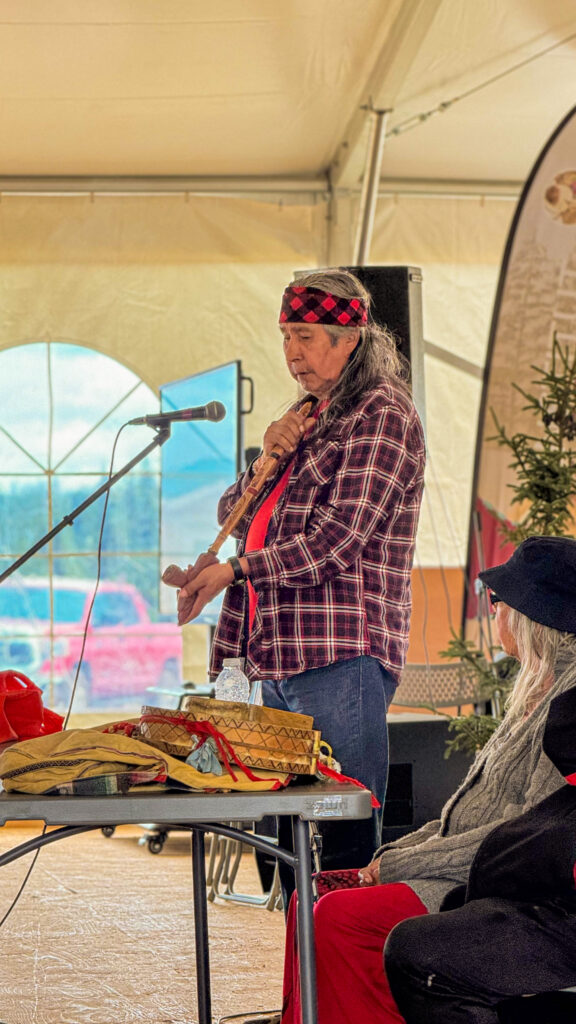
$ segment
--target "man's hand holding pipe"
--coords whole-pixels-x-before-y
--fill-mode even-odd
[[[227,561],[208,566],[200,571],[193,579],[180,589],[178,596],[178,622],[184,624],[194,620],[209,602],[234,581],[234,572]],[[306,407],[303,411],[290,410],[278,420],[271,423],[264,434],[262,454],[254,464],[252,470],[255,474],[274,450],[281,458],[295,451],[305,432],[315,424],[315,417],[308,417]],[[239,558],[244,574],[248,575],[248,561],[244,558]],[[190,598],[193,603],[190,607]]]
[[[306,431],[314,425],[316,418],[308,416],[300,411],[290,410],[279,419],[274,421],[268,426],[263,439],[262,453],[253,465],[253,472],[257,473],[267,458],[273,453],[280,454],[280,459],[294,452]]]

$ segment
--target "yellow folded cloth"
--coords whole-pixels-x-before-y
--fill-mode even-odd
[[[249,779],[240,768],[234,769],[235,779],[229,772],[219,775],[204,773],[156,748],[118,732],[102,732],[107,726],[86,729],[74,729],[16,743],[4,750],[0,755],[0,776],[5,790],[41,794],[76,781],[105,776],[121,776],[127,784],[133,775],[133,784],[140,782],[149,784],[152,780],[170,786],[170,781],[194,791],[263,791],[281,788],[289,782],[291,776],[280,772],[258,771],[256,779]]]

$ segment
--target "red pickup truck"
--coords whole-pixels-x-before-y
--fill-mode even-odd
[[[131,695],[145,697],[148,687],[175,687],[181,684],[182,644],[181,632],[175,622],[152,621],[146,602],[137,588],[129,584],[101,581],[92,611],[74,704],[75,710],[94,706],[103,698],[123,706]],[[0,669],[16,669],[26,674],[47,693],[46,702],[59,707],[67,704],[81,651],[83,636],[94,589],[94,581],[54,576],[51,589],[47,578],[11,577],[0,586]]]

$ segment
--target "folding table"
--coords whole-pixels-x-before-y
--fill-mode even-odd
[[[212,1024],[204,834],[213,833],[238,839],[291,865],[294,869],[298,901],[298,931],[302,1011],[303,1024],[317,1024],[317,1013],[312,884],[310,864],[309,822],[326,819],[359,819],[371,815],[371,794],[353,785],[319,781],[308,785],[294,785],[278,791],[256,792],[198,793],[174,791],[133,791],[125,795],[87,796],[55,796],[0,793],[0,825],[17,820],[42,820],[49,826],[61,826],[20,844],[0,856],[0,867],[47,844],[84,832],[124,824],[136,824],[147,821],[190,829],[192,840],[192,869],[199,1024]],[[283,816],[293,820],[294,852],[281,848],[269,840],[226,824],[256,821],[267,815]]]

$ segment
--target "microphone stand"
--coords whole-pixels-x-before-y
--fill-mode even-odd
[[[76,518],[102,495],[111,489],[117,481],[127,474],[133,467],[141,461],[152,451],[166,442],[170,436],[170,423],[160,428],[155,428],[157,432],[153,440],[122,468],[111,476],[108,480],[78,506],[68,515],[64,516],[60,522],[21,556],[0,575],[0,584],[35,554],[39,550],[52,540],[65,526],[71,526]]]

